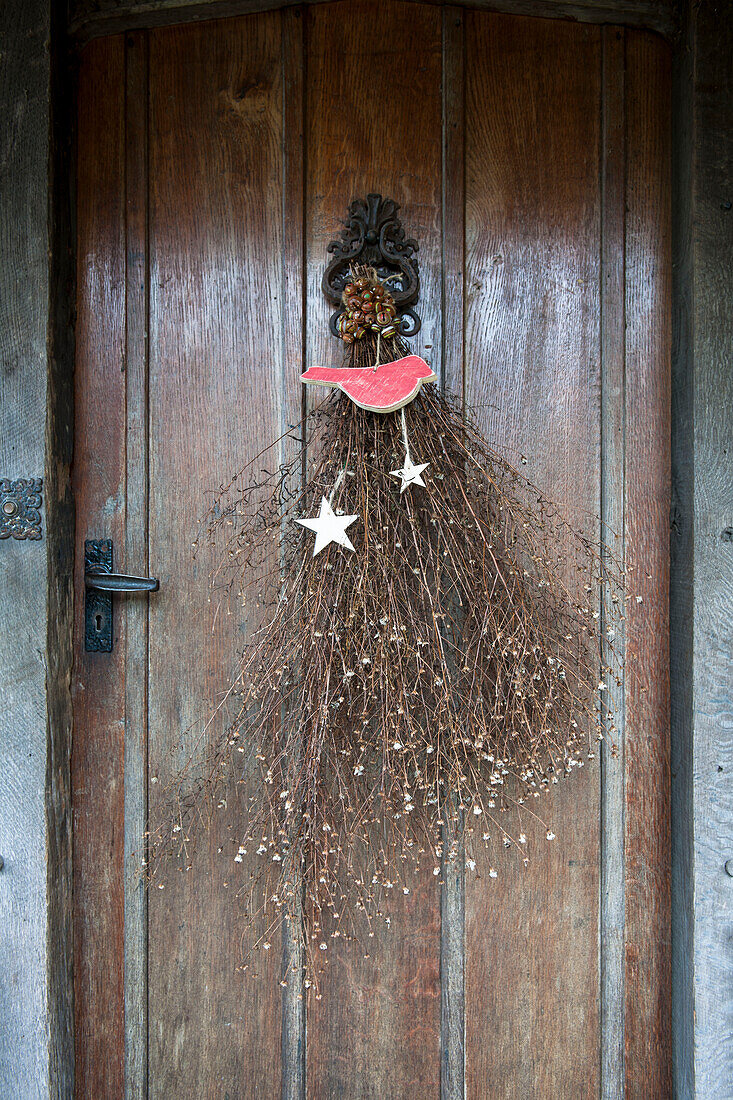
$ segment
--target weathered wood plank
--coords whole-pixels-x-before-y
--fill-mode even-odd
[[[731,473],[731,440],[733,436],[733,371],[731,364],[733,321],[730,308],[733,243],[733,133],[731,126],[733,36],[726,6],[708,0],[692,8],[694,43],[694,186],[692,203],[694,408],[694,656],[693,693],[694,751],[693,759],[694,837],[694,1005],[696,1028],[694,1051],[696,1096],[730,1096],[733,1082],[733,955],[730,950],[733,921],[733,881],[724,866],[733,856],[733,645],[731,630],[733,595],[733,477]]]
[[[146,31],[125,35],[126,187],[125,381],[126,417],[125,449],[126,487],[125,571],[137,575],[149,575],[148,540],[148,246],[147,234],[148,158],[148,44]],[[124,906],[125,1100],[146,1100],[148,1086],[147,891],[140,863],[146,851],[147,809],[147,739],[148,597],[117,600],[119,613],[125,616],[124,787]]]
[[[114,651],[110,654],[84,652],[84,540],[111,538],[116,551],[115,564],[121,564],[125,546],[125,182],[124,41],[122,36],[91,43],[82,54],[79,86],[77,216],[77,272],[78,314],[76,335],[74,492],[77,504],[75,579],[75,661],[73,683],[75,729],[72,756],[72,795],[74,815],[76,1094],[81,1097],[124,1094],[124,983],[123,936],[125,623],[118,606],[114,624]]]
[[[72,33],[83,40],[93,36],[114,33],[137,26],[152,26],[175,22],[195,21],[283,7],[282,0],[194,0],[71,0],[69,7],[69,25]],[[672,38],[679,28],[680,0],[608,0],[604,4],[594,0],[473,0],[472,7],[507,13],[602,24],[609,23],[648,28]],[[309,0],[310,3],[323,3],[329,0]]]
[[[670,134],[669,127],[670,59],[667,45],[651,35],[629,30],[626,48],[626,128],[627,134],[626,215],[626,563],[629,570],[626,627],[625,832],[626,996],[626,1097],[670,1096],[670,834],[669,801],[669,620],[670,394]]]
[[[305,249],[304,217],[305,207],[304,151],[305,113],[304,12],[301,7],[286,9],[282,14],[283,131],[282,235],[283,239],[281,308],[283,348],[280,383],[281,407],[280,431],[283,435],[280,457],[281,464],[293,457],[298,446],[288,429],[301,421],[305,402],[298,376],[307,368],[304,361]],[[304,959],[301,915],[293,909],[283,927],[283,967],[282,1024],[282,1100],[301,1100],[305,1095],[306,1057],[306,1010],[304,992]]]
[[[467,13],[466,186],[467,230],[466,287],[466,388],[469,405],[481,405],[481,421],[490,440],[516,464],[524,452],[528,477],[562,505],[570,521],[596,535],[592,517],[599,511],[600,417],[600,32],[595,28],[471,12]],[[530,816],[511,823],[511,832],[526,832],[532,864],[525,870],[515,851],[496,847],[477,855],[477,873],[466,878],[466,1096],[499,1098],[597,1095],[599,1085],[598,899],[599,895],[599,774],[589,766],[560,787],[537,811],[550,819],[559,839],[548,844],[544,827]],[[490,863],[499,871],[496,880],[488,876]]]
[[[221,482],[279,435],[283,342],[281,314],[283,232],[281,15],[268,15],[150,32],[150,442],[149,561],[162,586],[150,608],[149,715],[149,805],[156,817],[165,780],[180,766],[208,721],[209,736],[220,736],[228,721],[227,709],[211,714],[230,684],[254,611],[220,605],[217,593],[208,598],[207,574],[212,563],[203,549],[195,561],[190,550],[201,518]],[[249,929],[237,891],[248,884],[254,852],[238,865],[235,799],[246,805],[246,786],[237,788],[232,778],[229,813],[218,812],[192,849],[191,872],[171,870],[149,894],[149,993],[150,1091],[152,1096],[277,1096],[281,1090],[281,940],[271,935],[271,951],[258,951],[245,975],[237,973],[242,951],[266,931],[260,919]]]
[[[463,10],[447,5],[443,10],[443,148],[442,209],[442,369],[439,381],[447,392],[463,395],[464,389],[465,153],[465,25]],[[462,845],[458,859],[451,858],[447,827],[442,861],[440,971],[441,981],[441,1100],[463,1100],[465,1089],[465,1067],[464,940],[465,928],[464,853]]]
[[[625,185],[625,32],[608,26],[602,30],[601,327],[601,516],[603,537],[618,562],[623,562],[625,522]],[[613,664],[615,676],[608,678],[613,721],[607,721],[601,756],[601,886],[600,910],[601,1100],[617,1100],[624,1090],[624,922],[624,767],[625,677],[623,662],[613,658],[613,652],[624,656],[624,622],[616,622],[612,606],[601,607],[603,633],[612,621],[615,631],[614,650],[606,649],[603,664]]]
[[[47,763],[46,668],[47,591],[46,586],[48,512],[43,513],[44,540],[30,542],[11,539],[0,543],[0,684],[3,715],[0,724],[3,764],[0,786],[0,854],[5,862],[0,875],[0,941],[4,963],[0,996],[0,1094],[47,1097],[49,1065],[47,1001],[47,973],[55,968],[47,935],[47,836],[44,799]],[[0,17],[0,145],[2,161],[2,214],[0,230],[0,478],[44,477],[44,452],[47,406],[47,334],[49,291],[49,57],[50,7],[39,0],[21,6],[5,4]],[[46,480],[43,499],[52,486]]]
[[[308,293],[306,317],[308,363],[337,362],[343,351],[328,331],[329,309],[320,288],[328,241],[337,235],[350,200],[376,190],[402,204],[401,217],[408,234],[418,239],[421,286],[419,309],[424,325],[411,346],[440,370],[441,330],[441,10],[401,3],[386,5],[358,0],[349,6],[347,19],[339,3],[309,8],[307,34],[307,241]],[[321,1001],[311,997],[308,1004],[308,1094],[311,1100],[340,1096],[404,1097],[416,1091],[437,1098],[440,1087],[440,910],[437,883],[428,864],[416,876],[389,930],[378,923],[364,959],[357,944],[334,939],[328,950]]]
[[[694,1093],[695,1025],[694,1014],[694,953],[693,690],[694,553],[693,548],[694,479],[694,363],[692,341],[693,302],[692,195],[694,132],[694,53],[693,16],[687,5],[680,42],[672,57],[672,352],[670,563],[670,667],[671,885],[672,907],[671,946],[673,1095],[681,1100],[692,1100]]]
[[[73,725],[71,687],[74,635],[74,543],[75,513],[71,482],[73,451],[73,412],[75,243],[72,211],[73,149],[75,133],[76,105],[70,80],[64,10],[50,6],[50,50],[51,73],[50,94],[49,208],[48,213],[50,290],[48,306],[48,376],[44,494],[46,558],[48,567],[47,596],[46,681],[48,725],[45,791],[47,852],[47,927],[46,931],[47,975],[48,1097],[52,1100],[67,1100],[74,1093],[73,821],[71,799],[71,752]],[[46,61],[46,42],[36,38],[34,46],[42,60],[26,67],[36,78]],[[8,189],[19,194],[29,190],[15,180]],[[36,226],[33,239],[40,244],[44,232]],[[40,1077],[34,1084],[44,1091],[47,1083]],[[39,324],[44,312],[39,308],[35,315]],[[9,1014],[3,1007],[0,1012],[7,1021]],[[39,124],[36,133],[40,137],[44,128]],[[5,51],[5,66],[12,65]]]

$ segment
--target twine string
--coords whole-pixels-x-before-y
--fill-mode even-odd
[[[407,428],[404,407],[401,410],[401,422],[404,446],[405,446],[406,458],[406,464],[407,466],[411,465],[411,460]]]
[[[328,500],[329,506],[332,506],[333,499],[343,480],[346,474],[346,466],[344,466],[337,477],[329,496]]]
[[[375,372],[380,364],[381,335],[381,329],[377,332],[377,336],[376,353],[375,362],[372,368]]]

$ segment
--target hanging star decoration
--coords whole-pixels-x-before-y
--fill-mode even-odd
[[[404,493],[409,486],[414,485],[425,487],[425,483],[422,477],[423,472],[428,468],[429,463],[415,465],[407,456],[404,466],[400,469],[391,472],[391,476],[402,479],[402,483],[400,489],[400,494]]]
[[[353,551],[355,548],[346,533],[346,529],[358,519],[358,515],[336,515],[326,497],[322,497],[319,515],[313,518],[296,519],[295,522],[312,531],[316,534],[313,554],[314,558],[333,541],[344,548]]]
[[[406,455],[404,464],[402,468],[392,471],[390,476],[401,479],[400,496],[411,485],[415,485],[425,487],[425,483],[422,477],[423,472],[429,467],[430,463],[414,464],[411,457],[405,417],[404,407],[401,411],[402,432]]]

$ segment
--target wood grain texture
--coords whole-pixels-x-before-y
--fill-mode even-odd
[[[420,312],[424,325],[410,348],[441,370],[441,12],[435,7],[355,1],[344,20],[340,3],[309,8],[307,34],[307,356],[309,364],[339,363],[343,351],[328,332],[329,308],[319,288],[329,241],[336,236],[352,198],[376,191],[401,203],[401,217],[408,235],[418,238],[421,283]],[[410,895],[394,914],[391,931],[378,928],[368,947],[369,959],[341,940],[332,941],[320,1002],[311,997],[308,1004],[308,1095],[312,1098],[405,1096],[416,1090],[428,1098],[440,1095],[440,899],[430,865],[425,867],[413,882]]]
[[[205,550],[194,560],[190,549],[217,486],[279,434],[282,367],[282,72],[280,15],[271,14],[201,27],[173,28],[150,33],[150,451],[149,558],[161,582],[160,599],[151,602],[149,684],[149,804],[154,816],[166,777],[183,761],[229,685],[252,618],[234,606],[230,617],[206,582],[211,563]],[[149,990],[150,1096],[277,1096],[281,1090],[280,936],[271,937],[272,950],[258,952],[245,976],[237,972],[243,939],[256,940],[266,929],[260,920],[249,931],[236,891],[247,882],[253,856],[238,865],[233,860],[239,841],[232,814],[218,814],[194,847],[191,873],[171,871],[149,897]],[[223,707],[209,728],[209,736],[220,735],[228,713]],[[234,775],[228,797],[235,797]]]
[[[670,62],[668,48],[659,40],[639,32],[628,32],[626,84],[627,171],[626,182],[626,562],[628,571],[625,772],[626,1044],[626,1095],[628,1099],[671,1095],[670,1021],[669,635],[670,379],[670,137],[669,128]]]
[[[625,215],[626,209],[625,32],[608,26],[602,30],[601,323],[601,518],[603,537],[618,562],[625,561],[625,434],[626,430],[625,369]],[[624,622],[616,622],[612,607],[604,603],[601,609],[603,635],[614,618],[614,652],[606,645],[602,662],[614,668],[614,676],[609,677],[608,701],[613,714],[612,722],[606,715],[606,739],[601,751],[601,879],[600,914],[601,1098],[614,1100],[623,1094],[625,1066],[625,990],[624,787],[625,671],[623,664],[613,654],[625,655]]]
[[[297,380],[306,367],[304,359],[305,266],[305,189],[304,166],[305,90],[304,14],[301,6],[282,12],[283,134],[283,153],[282,218],[283,226],[281,323],[282,327],[282,351],[280,384],[282,441],[279,455],[281,463],[289,462],[297,453],[296,432],[284,433],[300,422],[305,404],[303,391]],[[301,914],[295,906],[290,919],[284,923],[282,932],[283,946],[282,1042],[282,1100],[300,1100],[305,1094],[306,1059],[306,1010],[304,992],[304,960]]]
[[[170,0],[69,0],[69,24],[72,34],[84,41],[93,36],[114,33],[138,26],[152,26],[174,22],[197,21],[282,7],[282,0]],[[562,19],[600,24],[609,23],[648,28],[671,38],[679,29],[681,0],[609,0],[605,3],[594,0],[474,0],[473,7],[519,15]],[[322,3],[328,0],[308,0],[312,3]],[[348,5],[352,0],[343,0]]]
[[[459,7],[447,6],[443,8],[443,53],[442,304],[442,369],[439,382],[447,392],[463,394],[465,361],[464,353],[465,209],[465,14]],[[465,1093],[465,855],[462,845],[458,859],[451,859],[449,830],[446,826],[442,861],[440,969],[441,981],[441,1100],[462,1100]]]
[[[594,28],[508,18],[467,12],[466,188],[467,222],[466,291],[466,388],[468,403],[481,406],[480,420],[489,439],[515,464],[526,454],[528,477],[562,505],[570,521],[594,534],[599,507],[600,421],[600,32]],[[558,839],[549,845],[542,826],[528,817],[511,823],[512,832],[526,831],[531,863],[526,870],[514,851],[495,848],[479,856],[477,872],[466,879],[466,1094],[469,1098],[592,1096],[599,1090],[599,975],[598,970],[599,774],[591,765],[560,786],[539,812],[550,817]],[[497,879],[488,878],[490,863],[500,872]]]
[[[48,511],[43,510],[43,540],[31,542],[9,539],[0,543],[0,684],[3,699],[0,726],[3,765],[0,783],[0,851],[5,863],[0,875],[0,947],[4,961],[0,990],[0,1095],[23,1095],[31,1100],[47,1096],[49,1067],[47,976],[58,961],[48,954],[56,949],[49,937],[47,903],[47,828],[44,797],[47,768],[47,674],[54,676],[53,661],[47,669],[46,650],[49,594],[46,587]],[[37,0],[20,7],[4,4],[0,18],[0,158],[2,165],[2,213],[0,231],[0,478],[44,477],[48,371],[47,329],[49,298],[49,59],[50,6]],[[44,498],[57,487],[45,477]]]
[[[148,230],[148,44],[146,32],[125,35],[125,191],[126,220],[125,351],[125,485],[125,559],[127,571],[135,575],[151,575],[148,553]],[[140,864],[146,849],[145,839],[147,827],[148,612],[149,597],[117,600],[118,613],[125,618],[124,772],[125,776],[124,850],[125,1100],[145,1100],[148,1093],[148,993],[147,892]]]
[[[84,54],[80,173],[80,307],[79,379],[78,542],[99,522],[124,550],[124,565],[161,576],[162,588],[150,602],[150,649],[145,605],[118,606],[116,652],[77,680],[78,749],[75,758],[79,892],[89,911],[77,915],[82,1086],[122,1095],[123,1011],[127,1011],[127,1095],[152,1096],[341,1096],[463,1095],[465,998],[465,1090],[468,1097],[621,1095],[640,1095],[645,1075],[664,1088],[666,942],[641,961],[635,945],[664,930],[664,872],[654,877],[633,847],[644,828],[659,855],[666,827],[664,750],[664,648],[646,636],[664,624],[664,547],[660,545],[664,460],[664,361],[669,291],[665,263],[663,106],[666,46],[649,36],[634,35],[628,52],[618,31],[381,0],[356,0],[344,21],[340,3],[152,32],[139,34],[90,46]],[[378,930],[366,957],[334,940],[321,981],[323,999],[303,1001],[297,937],[284,934],[240,976],[240,938],[252,939],[236,894],[250,866],[234,864],[235,814],[222,815],[195,849],[192,872],[169,871],[146,901],[129,872],[141,847],[146,798],[155,815],[163,787],[225,690],[251,620],[208,600],[206,551],[193,561],[190,547],[214,491],[242,462],[300,418],[301,392],[295,381],[305,365],[340,361],[320,287],[327,242],[336,236],[350,198],[373,190],[398,200],[406,231],[420,241],[422,331],[413,343],[452,390],[465,391],[493,442],[514,461],[527,454],[527,472],[578,525],[597,535],[596,515],[623,531],[625,508],[637,510],[631,553],[652,562],[640,603],[631,605],[631,637],[647,690],[632,696],[627,766],[587,767],[546,806],[559,840],[548,846],[542,827],[521,823],[533,847],[529,869],[494,849],[464,885],[462,867],[440,894],[430,866],[417,877],[389,932]],[[626,959],[623,954],[624,885],[620,858],[624,827],[630,881]],[[624,429],[630,400],[636,417],[628,451]],[[651,1049],[640,1051],[644,1029],[657,1026]],[[87,784],[108,797],[103,818]],[[89,1032],[96,1005],[109,1026]],[[376,125],[388,88],[388,124]],[[98,143],[111,154],[92,165]],[[625,370],[635,370],[625,399]]]
[[[83,54],[80,74],[77,207],[78,211],[77,269],[78,304],[75,401],[76,437],[73,486],[77,504],[75,583],[75,661],[73,683],[75,730],[72,757],[74,838],[76,1096],[123,1096],[124,976],[123,943],[124,751],[125,643],[124,618],[116,614],[112,654],[84,653],[84,539],[112,538],[116,553],[115,566],[124,566],[125,452],[125,181],[124,41],[118,37],[90,44]]]
[[[694,99],[695,43],[693,14],[687,7],[680,44],[672,59],[672,334],[670,579],[670,734],[671,826],[671,891],[672,901],[671,950],[673,1095],[681,1100],[694,1098],[695,1025],[694,1012],[694,875],[693,762],[694,484],[694,360],[692,342],[693,230],[692,219],[693,199]]]
[[[34,1084],[52,1100],[66,1100],[74,1095],[73,825],[70,775],[73,720],[71,689],[74,637],[74,550],[75,510],[71,484],[71,465],[73,457],[73,396],[75,296],[75,250],[73,214],[74,147],[76,104],[69,76],[66,38],[64,34],[65,13],[57,7],[50,9],[50,105],[49,206],[48,214],[50,291],[48,309],[48,382],[46,420],[44,496],[47,587],[46,688],[48,721],[45,783],[47,915],[47,1015],[45,1023],[48,1046],[48,1083],[38,1076]],[[45,44],[36,39],[34,46],[45,58]],[[36,228],[33,236],[39,243],[43,236]],[[43,310],[37,310],[37,323],[43,319]],[[0,1015],[7,1020],[8,1012],[0,1007]],[[24,936],[27,947],[33,941]]]
[[[694,421],[694,668],[693,681],[694,935],[695,1086],[697,1097],[730,1096],[733,1089],[733,955],[731,949],[733,922],[733,880],[723,869],[733,855],[733,643],[731,625],[733,598],[733,494],[732,457],[733,418],[732,321],[730,303],[733,218],[733,139],[730,110],[733,76],[731,69],[731,29],[725,6],[706,0],[692,9],[694,44],[694,179],[692,201]]]

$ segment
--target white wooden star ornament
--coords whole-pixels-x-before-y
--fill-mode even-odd
[[[322,497],[319,515],[313,518],[296,519],[295,522],[314,532],[316,536],[313,553],[314,557],[333,542],[350,551],[355,551],[354,547],[346,533],[346,529],[358,519],[358,515],[344,515],[340,516],[335,514],[327,498]]]
[[[402,468],[391,472],[391,476],[402,478],[402,483],[400,489],[400,495],[411,485],[416,485],[425,487],[425,483],[421,475],[429,465],[429,463],[414,465],[408,455]]]
[[[401,411],[401,420],[405,452],[405,461],[402,468],[392,471],[390,476],[401,478],[402,482],[400,489],[400,496],[410,485],[426,486],[422,476],[423,472],[428,468],[429,463],[419,464],[414,464],[411,458],[404,408]]]

